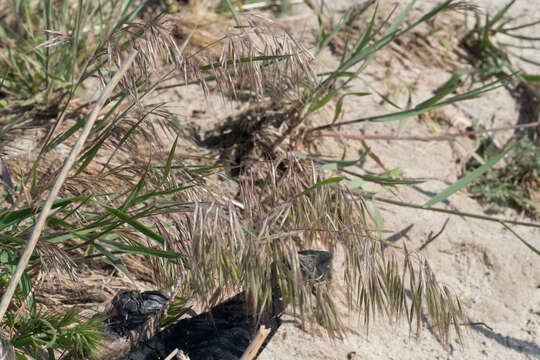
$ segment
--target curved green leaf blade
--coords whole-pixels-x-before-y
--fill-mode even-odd
[[[296,195],[297,198],[307,194],[312,191],[320,187],[334,183],[336,183],[341,181],[345,178],[343,176],[339,176],[337,177],[333,177],[319,182],[300,193]]]
[[[448,187],[444,190],[435,196],[423,205],[423,207],[428,207],[446,199],[453,194],[458,191],[462,189],[475,180],[484,173],[491,168],[500,160],[512,149],[514,144],[511,144],[503,151],[499,154],[488,161],[483,165],[477,169],[471,172],[455,183]]]
[[[525,245],[531,250],[538,255],[540,255],[540,251],[524,239],[511,228],[503,221],[499,221],[501,224],[515,236]]]
[[[145,235],[152,239],[157,243],[163,247],[164,239],[158,234],[132,217],[125,213],[121,211],[104,205],[105,209],[120,219],[126,221],[130,225]]]
[[[175,259],[180,258],[183,256],[178,253],[141,246],[128,245],[123,243],[106,240],[99,240],[100,244],[111,249],[119,251],[123,253],[128,253],[149,256],[155,256],[164,258]]]

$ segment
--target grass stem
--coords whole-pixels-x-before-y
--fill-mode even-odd
[[[53,203],[70,170],[82,148],[90,132],[99,113],[105,102],[111,95],[114,89],[134,61],[138,51],[134,49],[132,49],[124,63],[117,73],[113,77],[107,86],[103,90],[79,136],[70,153],[64,162],[63,166],[47,198],[20,259],[13,275],[10,279],[8,286],[2,297],[0,305],[0,321],[2,320],[9,305],[22,275],[29,261],[50,211]]]

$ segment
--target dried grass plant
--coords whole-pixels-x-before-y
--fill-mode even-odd
[[[451,326],[461,335],[459,324],[463,314],[459,301],[448,288],[438,283],[427,262],[421,255],[390,246],[379,240],[370,232],[369,219],[363,199],[327,177],[307,161],[291,156],[269,164],[260,172],[248,172],[240,183],[238,203],[221,204],[197,201],[192,212],[186,212],[184,217],[175,217],[174,225],[160,224],[160,232],[166,241],[166,249],[186,255],[176,266],[168,266],[161,260],[155,258],[154,271],[170,284],[173,279],[180,278],[180,291],[185,297],[196,296],[209,308],[222,298],[243,290],[248,301],[255,307],[258,320],[264,321],[275,311],[276,297],[290,305],[303,324],[318,323],[332,336],[340,336],[345,329],[340,319],[341,315],[334,300],[336,295],[330,283],[314,284],[305,280],[300,268],[298,251],[313,248],[321,248],[334,252],[339,246],[345,250],[345,273],[339,276],[345,279],[345,291],[349,306],[358,309],[363,313],[365,326],[381,315],[392,321],[405,317],[412,328],[419,332],[422,313],[426,309],[443,341],[447,341]]]
[[[274,312],[276,299],[290,305],[305,326],[312,321],[319,323],[333,336],[340,336],[344,330],[330,284],[304,281],[298,251],[310,248],[345,249],[344,286],[349,307],[361,310],[366,326],[382,315],[391,320],[406,318],[412,330],[418,331],[424,310],[445,343],[452,329],[460,336],[461,305],[450,289],[438,283],[426,260],[416,253],[385,243],[371,234],[363,190],[347,188],[344,176],[332,176],[285,145],[263,166],[241,168],[234,180],[228,176],[223,164],[189,166],[177,152],[180,136],[170,145],[168,153],[152,159],[140,149],[158,136],[148,119],[162,118],[164,128],[174,127],[174,120],[158,105],[147,101],[165,81],[175,78],[182,85],[198,83],[206,95],[215,90],[227,98],[266,101],[286,113],[276,139],[290,139],[293,129],[304,123],[312,135],[325,128],[365,121],[396,121],[480,95],[500,85],[496,81],[451,98],[460,76],[453,76],[438,94],[410,109],[368,118],[339,122],[344,98],[367,94],[347,92],[350,81],[359,77],[379,49],[452,5],[451,0],[438,5],[409,26],[402,26],[414,0],[392,21],[393,12],[375,25],[376,7],[364,31],[355,39],[345,37],[340,64],[328,73],[316,73],[313,55],[289,32],[256,16],[242,21],[233,13],[237,25],[216,41],[190,53],[190,34],[179,44],[174,35],[175,19],[161,14],[142,22],[137,16],[143,5],[131,0],[116,0],[104,3],[63,1],[38,3],[26,0],[9,2],[9,12],[0,12],[6,21],[0,22],[0,142],[13,144],[28,124],[46,119],[30,157],[18,171],[9,170],[21,161],[16,149],[2,155],[2,177],[6,186],[0,216],[0,279],[5,286],[15,270],[19,255],[36,223],[36,218],[60,168],[51,158],[65,154],[84,127],[95,99],[80,100],[81,89],[96,79],[103,85],[116,75],[130,51],[136,54],[135,61],[100,111],[58,197],[54,201],[38,240],[2,322],[3,354],[9,358],[36,358],[45,354],[51,358],[90,357],[96,354],[101,336],[97,320],[85,320],[60,305],[50,312],[37,284],[51,268],[64,276],[80,276],[82,266],[89,272],[102,272],[104,280],[113,268],[116,282],[143,288],[139,279],[151,280],[164,291],[176,283],[175,294],[183,298],[196,296],[206,308],[223,298],[241,291],[256,311],[258,321],[263,322]],[[310,116],[331,102],[335,104],[333,121],[322,126],[311,126]],[[364,180],[386,185],[418,183],[389,174],[362,176]],[[329,31],[320,26],[314,54],[329,44],[346,22]],[[430,201],[427,206],[442,200],[467,184],[459,183]],[[341,161],[325,161],[339,171],[356,163]],[[220,52],[204,53],[221,45]]]

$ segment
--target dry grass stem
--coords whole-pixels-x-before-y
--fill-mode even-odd
[[[130,67],[138,52],[133,49],[129,54],[117,73],[115,75],[101,94],[92,111],[77,141],[66,159],[62,168],[44,204],[41,212],[37,220],[31,235],[21,256],[14,274],[13,274],[0,302],[0,320],[2,319],[11,301],[11,299],[19,282],[23,272],[26,268],[39,238],[39,236],[51,209],[53,203],[70,170],[85,142],[95,122],[104,103],[111,95],[116,86],[121,80]]]

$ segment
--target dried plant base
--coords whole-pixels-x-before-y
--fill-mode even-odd
[[[120,291],[111,303],[111,308],[105,321],[109,338],[106,342],[106,350],[101,357],[126,360],[164,359],[178,348],[192,360],[230,359],[238,360],[243,356],[256,336],[259,325],[250,306],[245,293],[241,293],[211,309],[207,312],[191,318],[183,319],[160,332],[158,330],[165,311],[167,300],[163,295],[153,291],[144,292],[140,294],[135,291]],[[315,283],[331,280],[331,266],[332,254],[326,251],[306,250],[299,252],[300,267],[306,282]],[[258,351],[262,351],[280,325],[280,316],[284,308],[277,290],[272,306],[272,313],[263,326],[271,330]]]

